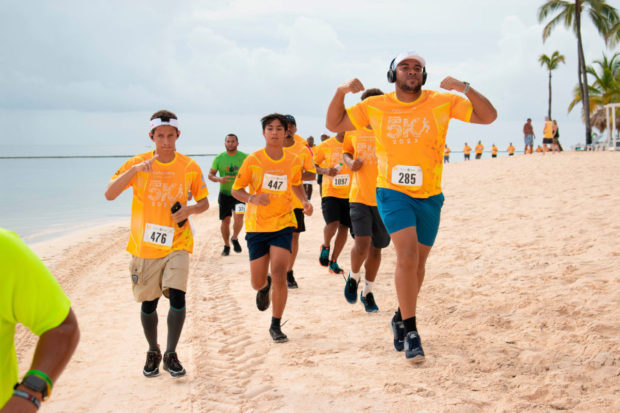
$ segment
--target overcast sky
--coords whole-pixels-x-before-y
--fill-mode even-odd
[[[3,126],[0,142],[5,153],[13,151],[4,145],[52,145],[57,153],[68,145],[101,146],[114,153],[114,148],[142,148],[149,144],[147,134],[149,115],[163,107],[178,114],[182,132],[178,147],[181,152],[210,152],[223,150],[224,135],[230,131],[239,134],[242,150],[255,150],[263,143],[259,118],[274,111],[296,115],[301,136],[324,134],[326,109],[337,85],[356,76],[367,86],[393,91],[385,76],[390,60],[402,50],[415,50],[426,59],[429,76],[425,88],[435,89],[447,74],[467,82],[489,98],[498,110],[499,117],[492,126],[480,126],[451,121],[447,142],[455,150],[461,150],[464,141],[494,143],[504,150],[510,140],[522,149],[522,125],[527,117],[532,117],[539,144],[547,108],[547,71],[538,64],[538,56],[558,50],[567,60],[553,74],[553,116],[560,124],[561,140],[565,147],[584,141],[584,126],[580,119],[580,105],[568,115],[567,110],[577,83],[577,47],[575,35],[559,26],[544,45],[536,13],[543,0],[416,1],[253,1],[26,1],[3,0],[0,18],[0,120]],[[588,19],[583,24],[584,48],[588,64],[618,50],[608,50]],[[359,101],[359,95],[347,96],[347,106]],[[618,0],[609,3],[620,8]]]

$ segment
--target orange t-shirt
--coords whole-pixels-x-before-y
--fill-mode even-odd
[[[449,155],[451,151],[451,149],[446,145],[444,149],[444,157]]]
[[[553,122],[551,121],[546,121],[544,126],[543,133],[543,138],[553,138],[554,133],[553,132]]]
[[[463,151],[465,155],[469,155],[471,152],[471,147],[467,145],[465,145]]]
[[[306,172],[316,173],[316,169],[314,165],[313,159],[312,152],[308,146],[306,141],[298,135],[294,135],[294,144],[291,146],[282,148],[293,153],[299,157],[302,163],[302,173],[308,171]],[[300,200],[295,196],[293,196],[294,209],[302,209],[303,206]]]
[[[208,193],[207,187],[200,168],[194,160],[177,152],[174,159],[168,163],[163,163],[157,160],[152,163],[152,172],[138,172],[124,189],[133,188],[130,238],[126,249],[134,256],[147,259],[163,257],[176,250],[185,250],[193,253],[193,239],[191,227],[187,222],[181,229],[172,219],[171,207],[178,201],[183,205],[187,205],[187,193],[191,192],[195,200],[199,201],[207,197]],[[153,157],[154,151],[135,156],[123,164],[110,180],[114,180],[133,166]]]
[[[513,145],[510,145],[507,149],[509,153],[510,154],[514,154],[515,148]]]
[[[493,145],[492,148],[492,153],[493,155],[497,155],[498,151],[498,150],[497,146]]]
[[[377,187],[393,189],[415,198],[426,198],[441,193],[441,178],[443,166],[442,156],[449,122],[452,117],[469,123],[473,108],[470,101],[454,94],[424,90],[416,101],[410,103],[399,101],[394,92],[379,96],[372,96],[347,109],[348,117],[358,130],[369,124],[376,135],[376,154],[378,161],[378,174]]]
[[[481,144],[477,144],[475,148],[476,154],[482,154],[483,152],[484,146]]]
[[[238,173],[232,188],[236,190],[249,186],[249,194],[254,195],[267,192],[270,196],[270,204],[264,206],[248,203],[246,207],[245,218],[245,232],[275,232],[288,227],[297,227],[297,222],[293,211],[294,207],[292,187],[301,185],[302,166],[300,158],[290,151],[284,150],[282,159],[276,160],[270,158],[264,148],[249,155],[244,161]]]
[[[349,195],[349,201],[360,203],[371,206],[376,206],[376,187],[378,171],[377,170],[377,159],[375,153],[375,137],[371,129],[363,128],[364,129],[346,132],[343,141],[342,152],[350,154],[355,159],[359,159],[363,162],[360,169],[352,173],[352,180]]]
[[[332,177],[325,175],[323,176],[322,191],[321,197],[334,197],[348,199],[351,184],[352,172],[348,166],[343,162],[342,151],[343,144],[337,140],[335,136],[326,140],[314,148],[314,163],[318,166],[325,169],[342,164],[342,167],[336,176]]]

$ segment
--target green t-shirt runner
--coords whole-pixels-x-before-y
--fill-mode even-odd
[[[232,178],[224,182],[220,182],[220,193],[230,196],[233,183],[234,183],[234,178],[237,174],[244,160],[247,156],[247,154],[239,151],[237,151],[235,155],[231,156],[224,152],[216,156],[210,169],[218,171],[220,177],[231,176]]]

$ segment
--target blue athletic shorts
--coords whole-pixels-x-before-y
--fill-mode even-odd
[[[281,230],[273,232],[251,232],[247,233],[245,238],[246,240],[249,252],[249,257],[250,261],[260,258],[269,253],[270,247],[272,245],[286,249],[292,252],[292,236],[294,228],[292,227],[288,227]]]
[[[428,198],[413,198],[401,192],[384,188],[377,188],[377,206],[382,219],[387,229],[390,234],[408,227],[415,226],[419,243],[428,246],[433,246],[439,227],[441,209],[444,201],[444,197],[442,193]]]

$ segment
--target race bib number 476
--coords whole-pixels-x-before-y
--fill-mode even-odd
[[[145,227],[144,237],[143,241],[150,244],[163,249],[168,249],[172,247],[174,235],[174,228],[165,226],[158,225],[147,223]]]
[[[421,168],[418,166],[395,165],[392,170],[391,183],[396,185],[407,186],[422,186],[423,182],[423,174]]]

